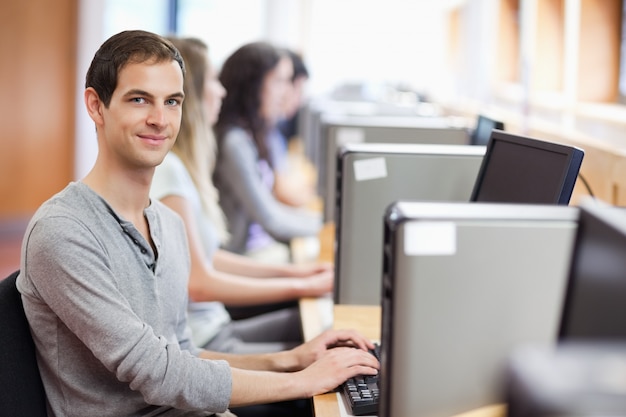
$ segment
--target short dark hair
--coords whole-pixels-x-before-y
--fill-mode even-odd
[[[102,44],[94,56],[86,75],[85,88],[93,87],[104,104],[108,108],[113,93],[117,85],[119,72],[129,63],[142,63],[151,60],[155,62],[176,61],[180,66],[184,77],[185,69],[183,59],[180,53],[170,41],[159,35],[150,32],[138,30],[124,31],[112,36]]]

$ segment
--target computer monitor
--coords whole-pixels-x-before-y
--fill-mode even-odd
[[[475,127],[470,136],[470,145],[486,146],[490,139],[492,131],[495,129],[503,131],[505,130],[504,123],[500,121],[490,118],[484,115],[480,114],[477,119],[476,127]]]
[[[326,222],[335,220],[336,173],[336,162],[337,154],[341,146],[348,144],[361,143],[400,143],[452,145],[467,145],[469,141],[469,134],[465,126],[459,125],[458,120],[450,117],[392,116],[373,115],[369,116],[354,116],[323,114],[321,121],[322,136],[321,144],[325,155],[318,166],[318,189],[323,201],[323,217]]]
[[[449,201],[468,202],[486,147],[463,145],[406,144],[398,143],[360,143],[341,146],[337,156],[337,183],[335,217],[335,275],[334,302],[343,304],[380,305],[380,289],[382,265],[381,252],[383,237],[382,218],[388,205],[397,200],[426,201]]]
[[[576,232],[578,211],[575,207],[552,205],[461,203],[418,203],[400,201],[390,206],[385,215],[385,229],[380,382],[381,398],[378,416],[445,417],[501,402],[504,364],[514,349],[524,344],[550,347],[556,344],[573,243]]]
[[[613,341],[626,339],[626,210],[621,207],[616,207],[594,200],[585,200],[580,205],[580,218],[570,270],[568,286],[561,323],[560,336],[561,341],[589,341],[602,340]]]
[[[585,152],[579,148],[512,134],[497,130],[493,130],[470,200],[476,202],[551,204],[568,205]]]

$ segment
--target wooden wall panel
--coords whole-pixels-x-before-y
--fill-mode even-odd
[[[27,217],[46,199],[64,187],[73,177],[74,143],[74,118],[77,15],[77,0],[1,0],[0,5],[0,89],[4,98],[0,101],[1,126],[0,133],[0,220]]]
[[[618,87],[621,32],[621,0],[582,0],[581,5],[580,54],[578,88],[578,101],[604,102],[616,102],[618,98]]]
[[[542,0],[537,3],[537,16],[535,53],[533,65],[532,80],[532,86],[533,90],[544,91],[562,91],[563,87],[562,82],[563,77],[564,43],[564,0]]]
[[[520,18],[519,20],[520,11],[519,0],[501,0],[499,7],[499,16],[497,56],[495,62],[497,66],[496,71],[497,81],[511,83],[520,82]]]

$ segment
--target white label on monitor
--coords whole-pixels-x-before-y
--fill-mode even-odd
[[[378,158],[373,158],[354,161],[353,168],[354,166],[354,175],[356,181],[363,181],[375,179],[384,178],[387,176],[386,160],[382,157],[376,157]]]
[[[365,141],[365,133],[363,129],[357,128],[353,128],[343,127],[337,129],[336,137],[336,141],[337,147],[352,143],[361,143]]]
[[[406,223],[404,239],[404,250],[406,255],[411,256],[429,255],[438,256],[452,255],[456,253],[456,226],[453,222],[439,221],[415,221]]]

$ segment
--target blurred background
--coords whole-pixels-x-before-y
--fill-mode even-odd
[[[247,41],[266,40],[302,53],[311,75],[306,90],[307,99],[352,94],[360,100],[412,105],[417,101],[429,102],[439,113],[465,118],[469,126],[479,112],[505,121],[508,130],[582,146],[587,152],[582,171],[597,196],[619,205],[626,200],[621,184],[626,181],[625,147],[626,116],[623,68],[623,0],[196,0],[0,0],[0,89],[3,93],[0,110],[0,258],[14,255],[14,247],[4,243],[7,237],[21,236],[24,224],[43,201],[90,170],[97,150],[94,128],[83,107],[82,96],[85,72],[95,51],[106,38],[124,29],[144,29],[163,34],[174,34],[200,37],[209,44],[211,58],[218,68],[228,55]]]

